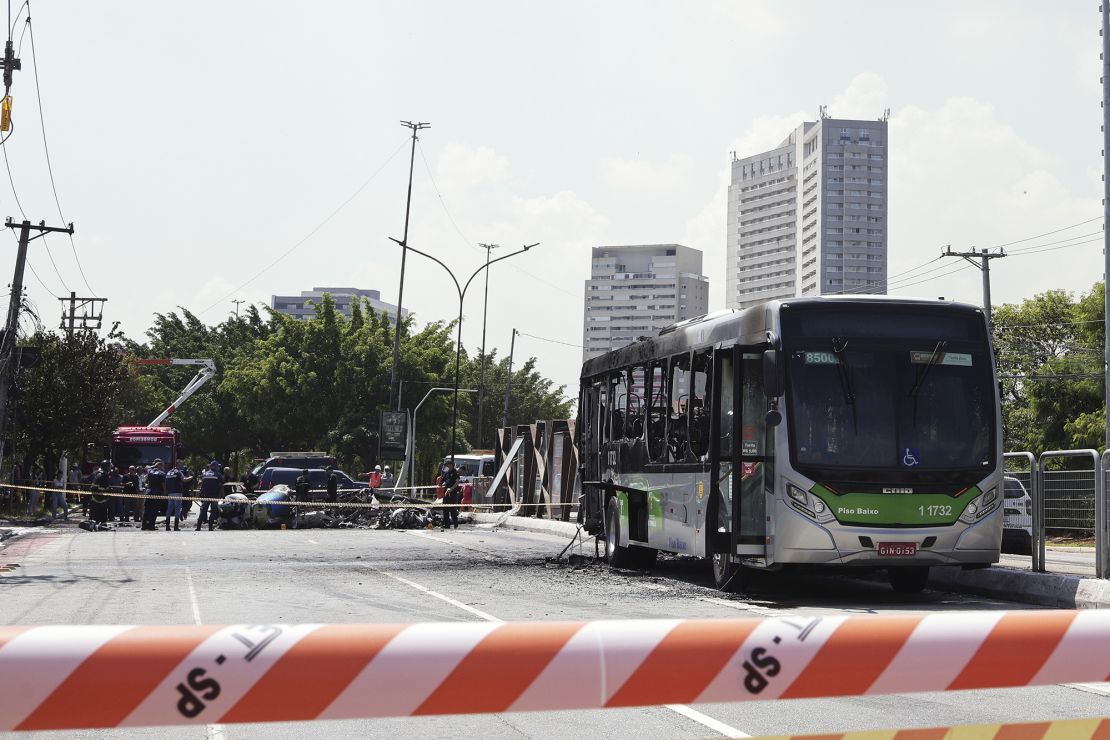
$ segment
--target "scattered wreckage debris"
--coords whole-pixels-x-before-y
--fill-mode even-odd
[[[220,530],[275,529],[362,528],[369,529],[423,529],[442,526],[442,514],[439,508],[424,500],[389,491],[361,489],[339,492],[336,504],[313,500],[313,506],[298,505],[289,486],[282,484],[274,487],[254,498],[243,492],[230,493],[215,506],[216,525]],[[102,526],[90,520],[79,523],[80,528],[87,531],[113,531],[116,527],[110,524]]]

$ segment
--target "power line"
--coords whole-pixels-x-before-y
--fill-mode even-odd
[[[29,32],[35,85],[45,157],[52,190],[58,213],[62,223],[68,223],[62,211],[55,181],[45,127],[44,117],[39,80],[33,28],[31,22],[29,0],[25,0],[28,12],[25,28]],[[93,296],[97,296],[96,291],[91,288],[78,255],[72,233],[69,233],[69,240],[74,258],[83,282]]]
[[[8,137],[0,142],[0,151],[2,151],[13,197],[18,209],[25,220],[27,219],[15,186],[6,149],[6,141]],[[48,244],[44,235],[39,235],[43,240],[45,251],[65,291],[69,289],[54,260]],[[29,268],[42,287],[54,297],[59,297],[56,292],[48,287],[30,264],[28,263]],[[14,122],[8,136],[14,131]]]
[[[217,306],[223,304],[228,299],[256,280],[282,261],[311,238],[359,195],[396,156],[408,142],[407,136],[388,158],[347,198],[328,215],[303,237],[275,259],[261,269],[250,278],[232,290],[223,295],[209,306],[200,311],[198,315],[203,315]]]
[[[1056,241],[1033,245],[1016,249],[1010,251],[1009,254],[1018,254],[1027,252],[1041,248],[1055,245],[1066,244],[1069,242],[1073,242],[1078,239],[1083,239],[1088,237],[1101,236],[1101,231],[1096,231]]]
[[[447,207],[441,192],[438,187],[433,176],[426,158],[422,145],[418,138],[417,143],[426,172],[445,214],[455,230],[467,245],[471,247],[477,247],[476,243],[465,235],[461,230]]]
[[[521,336],[524,336],[551,343],[556,344],[583,349],[583,345],[580,345],[553,339],[542,337],[517,330],[516,333]]]
[[[1045,233],[992,246],[991,248],[1000,248],[1048,236],[1096,221],[1101,220],[1102,216],[1097,217],[1056,229]]]
[[[1102,238],[1089,240],[1045,248],[1029,248],[1028,250],[1016,253],[1014,256],[1026,256],[1039,253],[1055,251],[1081,245],[1104,242]]]

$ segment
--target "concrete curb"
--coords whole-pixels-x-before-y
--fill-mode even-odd
[[[1110,608],[1110,581],[1065,574],[1043,573],[1000,566],[968,571],[953,567],[937,567],[932,569],[929,586],[938,589],[1053,607],[1068,608]],[[477,524],[547,534],[570,538],[577,532],[577,523],[527,517],[480,513],[473,515]]]
[[[474,519],[477,524],[491,525],[521,531],[526,531],[569,537],[574,536],[578,529],[578,523],[528,517],[512,516],[506,517],[502,514],[496,514],[474,513]]]
[[[987,569],[966,571],[956,568],[933,568],[929,582],[930,587],[1046,606],[1068,608],[1110,608],[1110,581],[1068,574],[1040,573],[1014,568],[995,566]]]

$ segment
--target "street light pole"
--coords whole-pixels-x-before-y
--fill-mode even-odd
[[[417,404],[412,413],[412,420],[410,428],[410,440],[411,438],[410,453],[411,457],[405,464],[410,476],[411,476],[415,466],[416,422],[418,411],[423,404],[433,393],[440,392],[453,392],[455,389],[448,387],[432,387],[426,394],[421,401]],[[476,393],[476,389],[460,389],[459,392]]]
[[[459,298],[459,309],[457,329],[455,372],[451,438],[450,443],[450,454],[452,466],[454,463],[456,440],[458,409],[458,390],[460,379],[461,345],[461,331],[465,295],[474,278],[495,263],[523,253],[540,243],[536,243],[524,246],[520,249],[498,258],[488,261],[474,272],[461,287],[457,278],[447,265],[434,256],[407,245],[407,250],[412,251],[429,259],[441,266],[451,278],[456,288]],[[396,243],[401,244],[401,242],[390,237]]]
[[[412,183],[417,132],[423,129],[430,128],[430,123],[401,121],[401,125],[411,129],[412,133],[412,144],[410,156],[410,165],[403,235],[401,241],[393,240],[402,246],[402,259],[400,273],[400,280],[394,330],[389,407],[393,407],[393,399],[396,388],[398,369],[400,336],[402,325],[402,304],[407,252],[407,244],[411,204]],[[400,411],[400,398],[398,393],[396,410]]]
[[[488,268],[491,250],[501,247],[498,244],[480,244],[486,251],[486,269],[484,278],[485,284],[483,310],[481,357],[479,369],[478,394],[478,412],[477,416],[478,438],[480,445],[482,440],[484,393],[484,377],[486,361],[486,328],[488,304],[489,273]]]

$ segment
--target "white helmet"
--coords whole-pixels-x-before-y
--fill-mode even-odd
[[[390,466],[386,465],[384,468],[385,471],[390,471]]]
[[[376,465],[374,469],[376,470],[374,471],[381,471],[382,469],[381,465]]]

